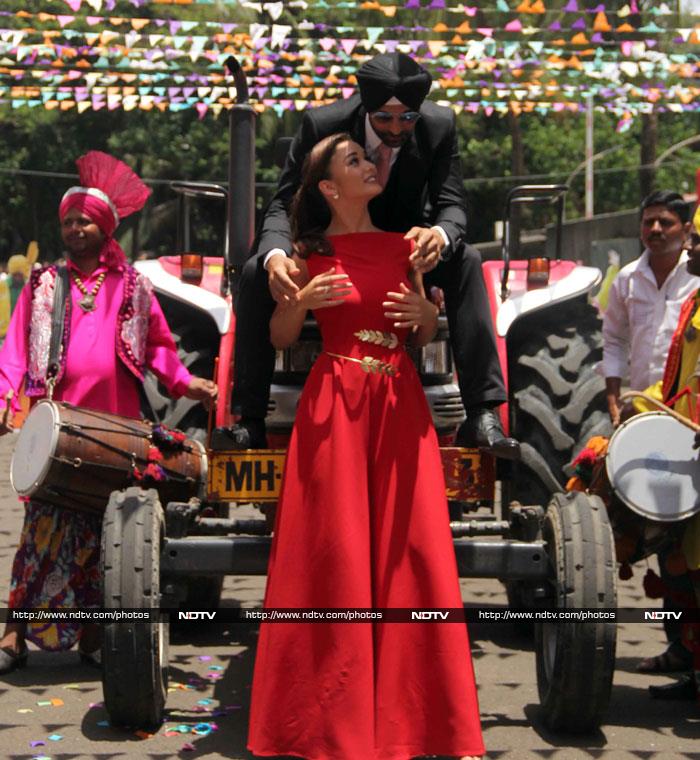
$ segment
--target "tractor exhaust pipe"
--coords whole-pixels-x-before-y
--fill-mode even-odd
[[[236,102],[229,112],[228,206],[227,211],[228,244],[226,254],[226,266],[229,288],[235,292],[239,275],[242,268],[249,256],[254,239],[255,219],[255,126],[256,112],[248,102],[248,88],[244,72],[236,58],[229,56],[224,63],[233,78],[237,94]]]

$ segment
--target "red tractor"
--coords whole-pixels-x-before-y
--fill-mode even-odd
[[[435,341],[413,354],[441,441],[454,544],[460,577],[502,579],[512,605],[530,609],[581,607],[607,608],[616,606],[615,559],[611,530],[602,501],[584,494],[564,495],[562,469],[585,439],[607,425],[602,380],[594,371],[601,354],[599,321],[587,298],[601,279],[600,271],[554,257],[511,261],[511,209],[524,203],[553,201],[561,228],[564,186],[530,186],[511,191],[506,206],[503,260],[483,264],[510,402],[503,407],[504,428],[521,441],[523,456],[521,463],[496,462],[489,454],[450,445],[464,414],[452,364],[447,323],[443,317]],[[271,450],[208,451],[208,476],[198,499],[161,504],[156,490],[133,488],[113,494],[105,516],[103,564],[106,607],[161,609],[195,601],[198,609],[216,606],[225,574],[265,575],[271,539],[271,514],[277,499],[286,446],[305,377],[321,346],[315,321],[308,320],[297,345],[278,353],[268,415]],[[205,441],[212,426],[230,424],[236,274],[250,253],[254,219],[254,110],[246,103],[247,87],[236,62],[230,65],[238,88],[237,104],[231,112],[227,250],[221,258],[203,258],[189,251],[184,239],[181,254],[135,264],[152,281],[185,362],[199,375],[215,376],[221,393],[213,421],[188,402],[169,402],[152,381],[147,388],[151,416]],[[602,722],[611,690],[615,648],[615,623],[592,622],[577,625],[535,624],[538,683],[544,720],[554,731],[589,731]],[[105,703],[114,723],[143,726],[159,724],[167,692],[167,622],[105,625],[104,668]],[[226,190],[215,185],[174,184],[185,208],[193,196],[226,197]],[[237,504],[258,504],[266,518],[237,519]]]

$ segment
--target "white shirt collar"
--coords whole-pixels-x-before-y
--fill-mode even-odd
[[[373,128],[370,121],[369,114],[366,114],[365,121],[365,148],[368,158],[373,157],[382,141]],[[392,160],[401,148],[392,148]]]
[[[649,249],[644,249],[643,254],[636,260],[636,270],[653,280],[655,283],[656,280],[649,262],[650,253]],[[686,266],[688,259],[688,252],[684,249],[681,254],[675,267],[669,274],[665,282],[667,282],[678,272],[679,268]]]

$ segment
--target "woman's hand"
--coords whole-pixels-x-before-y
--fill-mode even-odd
[[[214,382],[200,377],[193,377],[190,382],[184,395],[190,399],[203,402],[204,407],[208,409],[213,401],[217,398],[218,392],[218,388]]]
[[[337,306],[342,304],[344,300],[351,292],[352,285],[346,273],[335,274],[335,266],[325,272],[312,278],[298,295],[297,305],[306,310],[312,310]]]
[[[388,300],[382,303],[385,310],[384,317],[395,320],[393,324],[394,328],[409,328],[432,327],[436,322],[439,311],[437,307],[423,296],[409,289],[405,284],[400,283],[400,292],[387,292]]]

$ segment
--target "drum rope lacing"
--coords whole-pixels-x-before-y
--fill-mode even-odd
[[[134,452],[130,452],[110,444],[99,438],[84,433],[83,430],[100,430],[104,432],[115,432],[106,429],[80,426],[73,423],[61,423],[60,426],[68,432],[81,437],[87,440],[97,444],[112,452],[130,460],[133,468],[135,468],[137,463],[142,464],[147,464],[148,460],[143,457],[138,457]],[[188,483],[195,481],[191,476],[181,476],[178,472],[167,467],[161,464],[162,468],[170,480],[177,482]],[[55,461],[66,462],[73,465],[74,460],[67,460],[51,456]],[[107,466],[116,469],[120,469],[110,465],[102,465],[98,462],[90,462],[94,466]],[[148,436],[139,436],[148,439]]]

